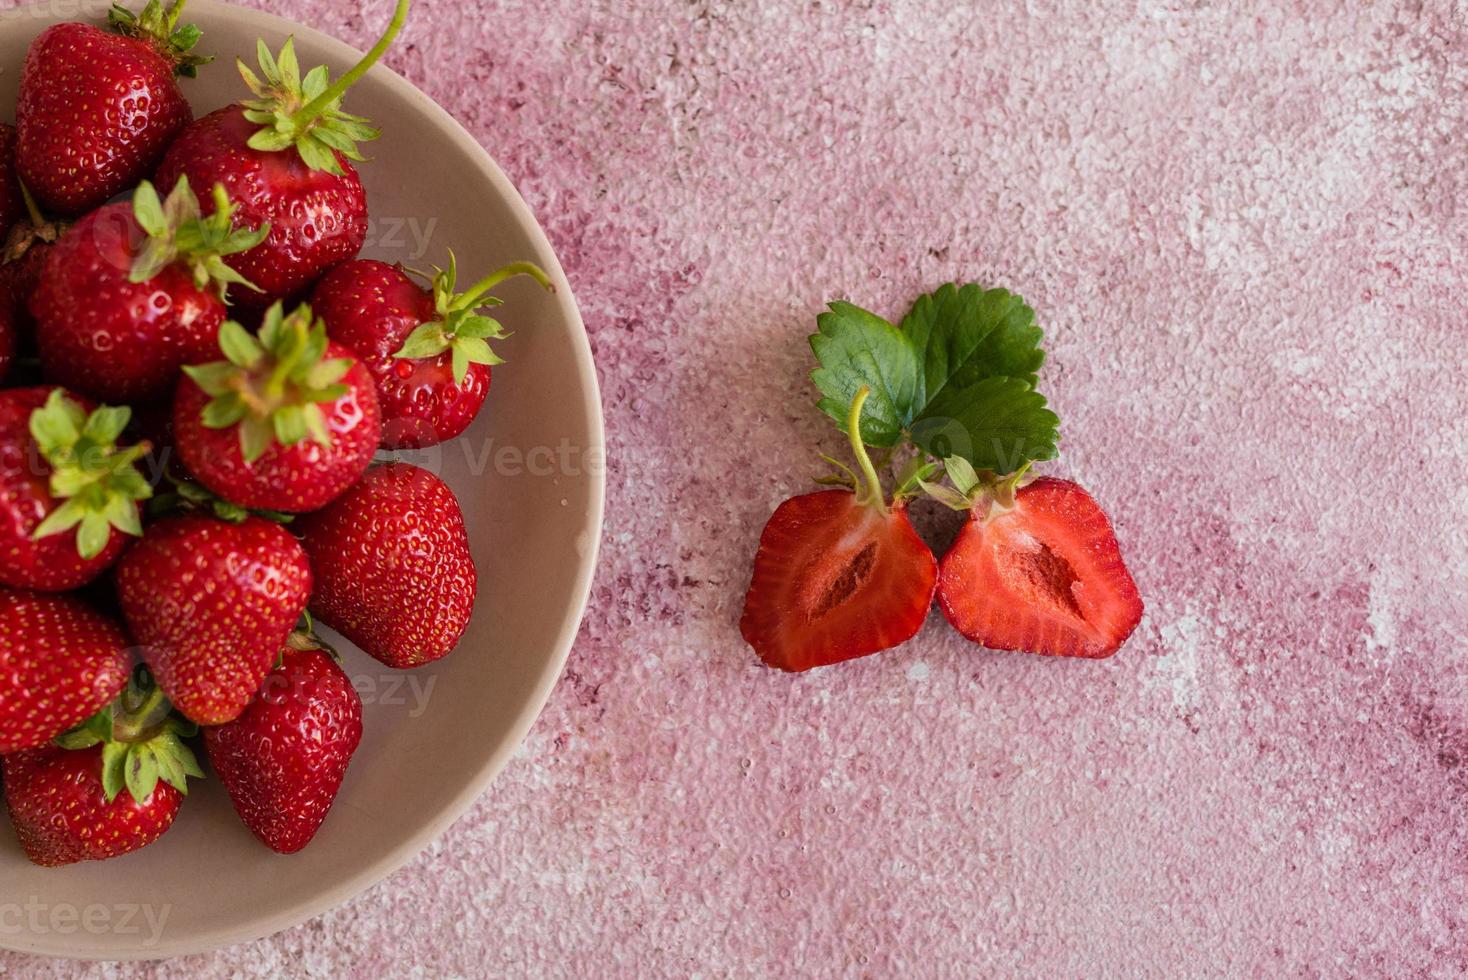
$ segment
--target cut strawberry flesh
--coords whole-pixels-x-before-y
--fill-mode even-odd
[[[938,589],[939,601],[948,619],[965,636],[992,649],[1015,650],[1052,655],[1103,658],[1114,654],[1139,623],[1144,605],[1120,554],[1119,546],[1105,513],[1081,487],[1068,481],[1043,478],[1018,491],[1013,509],[986,520],[975,512],[943,559]]]
[[[782,503],[764,528],[741,623],[742,635],[768,665],[789,671],[801,671],[874,653],[906,641],[920,629],[930,608],[938,572],[932,553],[915,532],[901,503],[886,511],[857,502],[856,495],[843,489],[799,495]]]

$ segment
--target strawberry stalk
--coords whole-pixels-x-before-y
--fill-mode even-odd
[[[862,409],[871,392],[870,386],[862,385],[856,393],[848,413],[847,422],[847,434],[853,452],[858,462],[863,480],[855,489],[858,504],[873,507],[885,516],[887,512],[885,497],[879,478],[861,436],[860,424]]]
[[[326,89],[292,115],[292,122],[297,128],[305,129],[330,105],[337,100],[384,55],[404,26],[410,6],[410,0],[398,0],[392,17],[384,33],[360,61]]]
[[[502,305],[502,301],[487,294],[491,289],[508,279],[521,275],[529,276],[548,291],[555,292],[555,287],[546,273],[533,263],[521,261],[507,264],[477,282],[465,292],[456,292],[457,269],[455,254],[450,250],[448,268],[435,268],[432,286],[437,317],[415,328],[395,354],[394,358],[414,360],[437,357],[446,351],[451,351],[454,384],[463,384],[470,364],[495,365],[504,361],[489,348],[488,341],[508,337],[500,321],[479,312],[480,308]]]
[[[238,59],[237,68],[254,97],[241,102],[246,120],[263,126],[249,138],[249,147],[269,153],[294,148],[308,168],[342,177],[346,173],[337,156],[356,161],[364,160],[355,143],[377,139],[381,133],[364,118],[342,111],[341,100],[346,91],[379,60],[398,35],[406,19],[411,0],[398,0],[393,16],[384,34],[362,59],[335,82],[328,83],[329,73],[323,64],[302,75],[291,37],[282,47],[278,57],[272,55],[262,39],[257,41],[258,75]]]
[[[102,745],[102,783],[107,801],[112,803],[125,787],[137,803],[146,804],[161,779],[186,796],[188,777],[203,778],[204,774],[185,739],[197,734],[197,726],[174,713],[172,705],[144,665],[136,668],[126,688],[111,705],[53,741],[62,748],[75,751]]]

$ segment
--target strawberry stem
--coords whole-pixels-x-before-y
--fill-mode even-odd
[[[848,436],[853,452],[856,457],[865,481],[865,487],[857,490],[857,502],[863,505],[876,507],[885,513],[886,508],[884,495],[878,476],[861,437],[860,422],[863,406],[871,391],[869,386],[863,385],[858,389],[848,413],[847,426]]]
[[[451,308],[455,311],[471,309],[477,306],[480,298],[500,283],[515,276],[528,275],[548,291],[555,292],[555,287],[545,272],[532,262],[513,262],[502,267],[473,285],[470,289],[456,297]]]
[[[398,0],[393,16],[385,32],[361,60],[320,94],[298,110],[290,119],[300,132],[328,106],[341,96],[382,57],[403,27],[410,7],[410,0]]]

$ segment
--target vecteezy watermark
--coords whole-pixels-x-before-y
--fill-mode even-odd
[[[364,706],[380,705],[390,707],[410,706],[406,717],[416,720],[426,712],[438,678],[433,675],[421,676],[416,673],[396,671],[389,673],[353,673],[348,676]]]
[[[160,942],[173,909],[173,904],[131,903],[93,903],[82,905],[60,902],[46,902],[33,895],[24,902],[0,901],[0,935],[74,935],[80,933],[95,935],[140,936],[145,947],[155,946]]]

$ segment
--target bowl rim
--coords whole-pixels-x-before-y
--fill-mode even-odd
[[[128,947],[105,953],[66,949],[63,936],[32,936],[25,946],[0,933],[0,949],[39,956],[64,957],[96,961],[153,960],[208,952],[260,939],[311,920],[355,898],[417,857],[470,809],[525,740],[559,679],[585,615],[600,553],[605,511],[606,467],[591,467],[588,510],[590,542],[581,559],[573,587],[573,604],[531,693],[510,728],[511,734],[469,778],[451,802],[402,844],[364,864],[350,875],[312,897],[286,907],[267,910],[235,927],[199,932],[187,938],[144,948]],[[502,196],[530,239],[537,259],[558,285],[553,301],[571,329],[574,361],[593,440],[605,453],[606,437],[599,382],[588,335],[564,270],[538,219],[487,150],[446,110],[387,65],[379,63],[370,70],[413,109],[423,114],[477,165],[496,193]],[[259,36],[294,34],[343,62],[351,63],[363,56],[361,51],[314,28],[271,13],[218,0],[190,0],[190,19],[228,18]],[[23,17],[26,11],[49,11],[36,20],[54,20],[54,4],[44,0],[6,10],[5,19]],[[93,5],[82,2],[71,14],[74,20],[108,9],[104,0]]]

